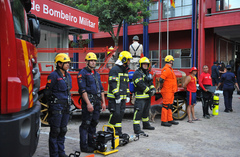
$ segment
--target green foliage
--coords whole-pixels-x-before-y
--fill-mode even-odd
[[[104,32],[108,32],[114,40],[115,46],[118,46],[119,33],[123,23],[123,20],[127,22],[130,25],[137,23],[142,23],[145,25],[148,23],[143,23],[143,19],[146,18],[150,17],[150,11],[147,10],[147,8],[150,4],[152,0],[144,0],[146,1],[140,0],[56,0],[67,5],[69,5],[83,11],[99,17],[99,30]],[[117,27],[117,30],[114,34],[114,27]]]
[[[79,40],[78,39],[77,43],[72,42],[71,45],[71,47],[78,48],[83,48],[86,43],[87,45],[90,41],[90,39],[86,39],[84,40],[82,39],[82,35],[77,35],[77,37]]]
[[[87,0],[87,4],[77,4],[76,7],[81,10],[99,17],[99,30],[104,32],[108,32],[111,36],[115,42],[115,46],[118,46],[118,41],[120,29],[122,27],[123,21],[124,19],[129,25],[140,22],[145,18],[148,18],[150,15],[150,11],[147,11],[147,8],[151,2],[152,1],[134,0],[92,0],[90,3],[90,0]],[[117,31],[115,35],[113,28],[113,27],[117,27]]]

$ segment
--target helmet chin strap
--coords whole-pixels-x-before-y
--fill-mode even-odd
[[[89,65],[89,60],[87,66],[91,68],[91,69],[95,69],[96,68]]]

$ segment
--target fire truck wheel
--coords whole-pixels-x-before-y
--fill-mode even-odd
[[[45,103],[47,102],[45,102],[40,99],[39,100],[41,104],[41,115],[40,113],[41,123],[42,125],[49,126],[48,119],[48,114],[49,116],[48,109],[49,108],[48,105]]]
[[[178,120],[183,120],[187,115],[187,103],[185,98],[184,97],[176,96],[175,95],[173,106],[172,112],[173,116],[173,119]]]

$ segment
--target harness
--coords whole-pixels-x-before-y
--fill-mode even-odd
[[[134,53],[133,57],[137,57],[140,58],[140,56],[137,56],[136,53],[139,47],[140,47],[140,43],[135,51],[134,47],[133,47],[131,43],[131,47],[135,53]]]

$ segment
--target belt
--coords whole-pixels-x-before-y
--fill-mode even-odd
[[[140,56],[139,56],[133,56],[131,57],[140,58]]]
[[[68,102],[68,100],[60,100],[58,99],[56,100],[57,99],[51,101],[52,104],[67,104]]]

